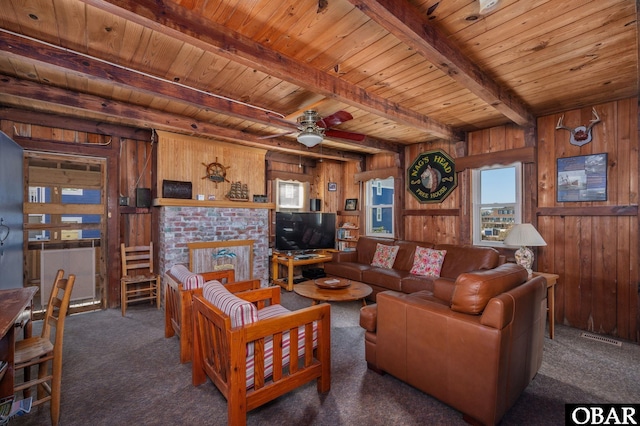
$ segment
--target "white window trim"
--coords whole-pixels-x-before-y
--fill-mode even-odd
[[[289,180],[275,179],[275,186],[276,211],[306,211],[305,201],[309,192],[308,183],[295,180]],[[280,184],[292,184],[300,187],[301,189],[299,196],[298,202],[295,206],[291,205],[283,206],[280,205]]]
[[[488,166],[472,170],[472,233],[473,245],[497,247],[506,247],[502,241],[486,241],[481,239],[481,216],[480,212],[482,207],[499,207],[511,205],[511,203],[505,204],[506,203],[489,204],[481,205],[481,189],[480,174],[482,171],[496,169],[515,167],[515,181],[516,200],[514,206],[514,224],[522,223],[522,205],[523,179],[522,162],[516,162],[511,164]]]
[[[370,197],[374,190],[375,189],[377,196],[382,193],[382,181],[389,178],[380,179],[376,178],[365,182],[365,211],[364,209],[366,229],[365,230],[365,235],[380,238],[395,238],[395,221],[392,219],[392,233],[374,233],[372,230],[372,225],[369,219],[374,213],[373,209],[376,209],[375,214],[377,216],[382,214],[382,208],[391,208],[392,218],[395,217],[395,204],[379,204],[374,207],[372,205],[372,201]],[[391,188],[395,190],[395,178],[394,178],[394,183]]]

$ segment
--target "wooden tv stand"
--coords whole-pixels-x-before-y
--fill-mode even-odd
[[[300,255],[289,255],[279,252],[274,252],[272,256],[272,283],[279,285],[288,291],[292,291],[294,283],[294,268],[298,266],[317,264],[332,261],[332,254],[326,252],[319,254],[314,254],[313,257],[308,257],[300,258]],[[279,265],[287,266],[288,271],[287,278],[279,278]]]

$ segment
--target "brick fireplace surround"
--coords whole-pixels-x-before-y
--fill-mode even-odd
[[[189,264],[189,251],[186,243],[199,242],[234,240],[254,240],[253,253],[253,278],[260,279],[262,286],[267,286],[269,281],[268,268],[269,261],[268,250],[268,208],[237,208],[177,206],[160,206],[159,224],[160,234],[157,246],[159,253],[159,262],[158,269],[162,274],[176,264]]]

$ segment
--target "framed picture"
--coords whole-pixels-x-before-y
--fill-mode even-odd
[[[348,211],[353,211],[357,210],[357,206],[358,200],[354,198],[350,199],[346,199],[345,206],[345,210]]]
[[[607,201],[607,153],[596,154],[562,158],[557,158],[557,202],[565,202]]]
[[[329,182],[328,185],[328,191],[337,191],[337,183],[333,182]]]

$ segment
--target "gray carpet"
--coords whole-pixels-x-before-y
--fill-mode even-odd
[[[191,386],[191,363],[179,364],[178,338],[164,339],[164,312],[144,305],[129,308],[124,319],[117,309],[71,316],[66,321],[60,425],[173,425],[177,424],[226,425],[226,401],[209,381],[198,387]],[[363,330],[358,326],[359,302],[349,303],[332,303],[332,388],[327,395],[319,395],[313,382],[250,412],[247,419],[249,425],[465,425],[460,413],[389,375],[382,376],[367,370],[364,358]],[[564,425],[564,403],[628,403],[640,401],[640,346],[626,342],[620,347],[581,338],[579,330],[557,325],[555,340],[546,339],[543,365],[538,375],[502,421],[502,425]],[[48,403],[26,415],[12,420],[10,425],[45,425],[50,423]],[[282,304],[292,309],[308,306],[309,302],[292,293],[284,292]],[[34,332],[40,332],[36,322]]]

